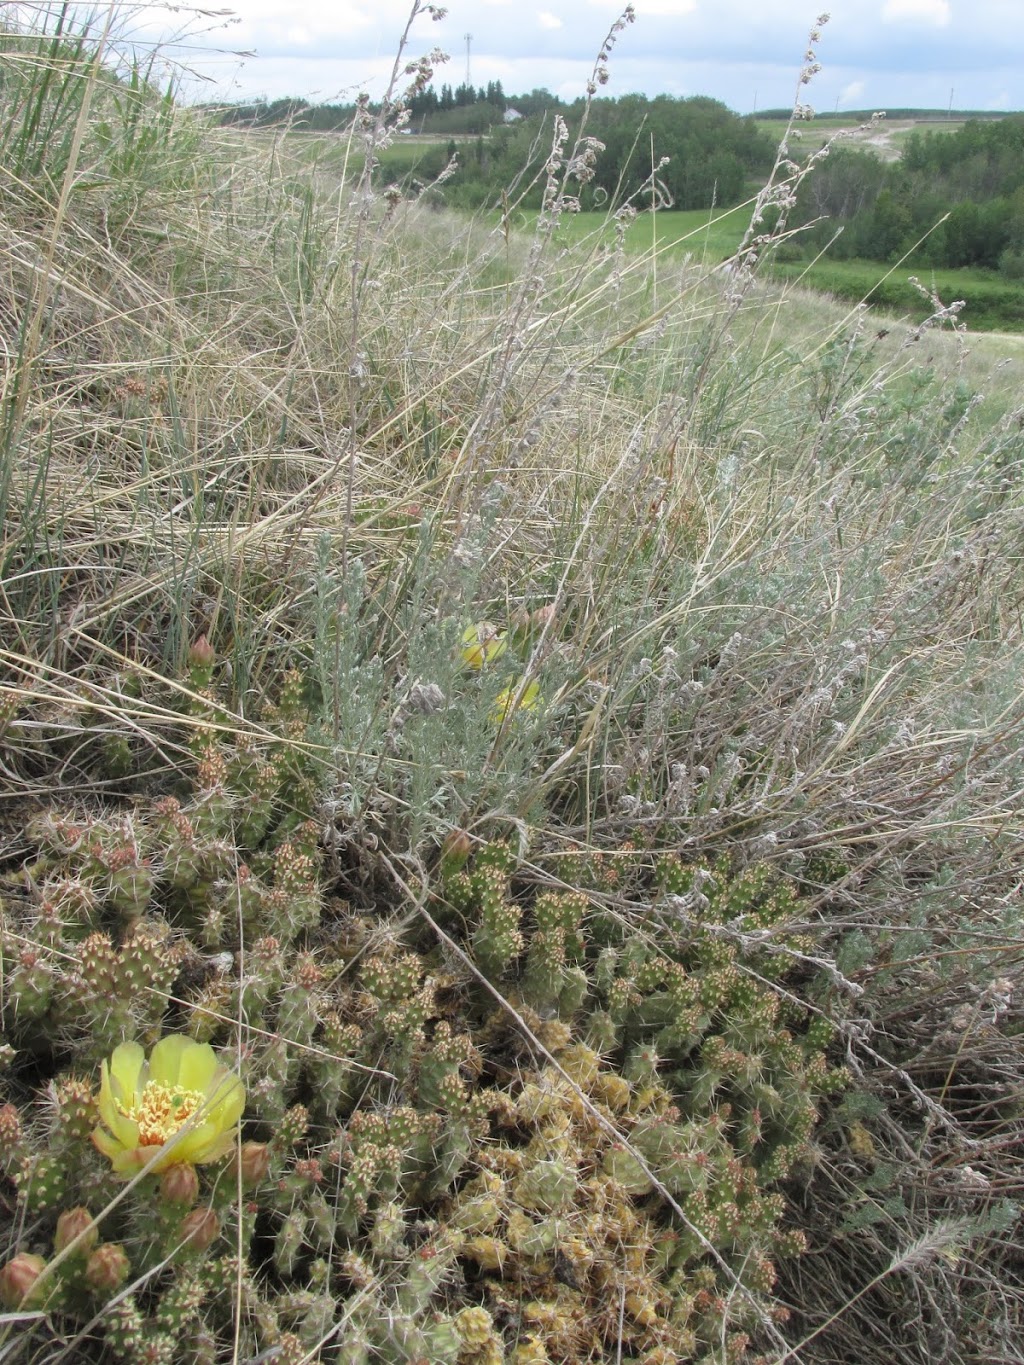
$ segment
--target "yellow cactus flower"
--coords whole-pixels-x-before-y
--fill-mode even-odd
[[[512,710],[532,710],[536,708],[539,698],[539,687],[536,681],[529,682],[523,691],[517,705],[516,696],[521,684],[520,680],[499,692],[492,705],[490,713],[491,720],[496,724],[501,724]]]
[[[491,662],[505,653],[507,645],[504,633],[499,631],[491,622],[481,621],[470,626],[462,633],[461,656],[464,662],[471,668],[479,670],[487,663]]]
[[[211,1047],[183,1035],[170,1035],[157,1042],[147,1063],[143,1048],[133,1041],[120,1044],[108,1062],[103,1061],[98,1107],[101,1123],[91,1135],[95,1146],[110,1159],[115,1172],[129,1179],[145,1167],[158,1174],[175,1165],[208,1163],[224,1157],[234,1148],[246,1094],[241,1080],[218,1060]]]

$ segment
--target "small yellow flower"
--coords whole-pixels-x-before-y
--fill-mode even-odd
[[[154,1159],[151,1170],[158,1173],[178,1164],[199,1164],[218,1160],[233,1150],[246,1095],[239,1077],[219,1062],[209,1044],[200,1044],[183,1035],[169,1035],[157,1042],[147,1063],[142,1046],[130,1041],[116,1047],[108,1063],[103,1061],[98,1107],[102,1122],[91,1135],[95,1146],[110,1159],[115,1172],[129,1179]]]
[[[539,699],[539,687],[536,681],[528,682],[517,704],[516,699],[522,680],[518,681],[499,692],[491,707],[490,716],[493,723],[501,724],[510,712],[516,710],[535,710]]]
[[[499,631],[491,622],[481,621],[466,628],[462,635],[461,656],[463,660],[469,667],[477,670],[504,654],[507,647],[504,633]]]

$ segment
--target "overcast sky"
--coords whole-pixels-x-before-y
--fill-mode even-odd
[[[848,108],[947,107],[1024,110],[1024,0],[833,0],[831,16],[816,50],[823,69],[803,95],[819,111]],[[205,99],[293,95],[324,102],[349,100],[362,87],[377,95],[384,87],[409,10],[409,0],[233,0],[234,21],[207,19],[189,43],[188,60],[212,82],[189,86]],[[814,0],[635,0],[636,22],[621,33],[611,59],[607,94],[712,95],[740,112],[792,104],[808,32],[818,13]],[[475,87],[499,79],[508,94],[544,86],[567,99],[582,92],[603,37],[623,7],[607,0],[450,0],[446,19],[436,24],[425,15],[414,24],[407,53],[412,58],[438,44],[451,55],[434,80],[459,85],[467,76],[467,33],[471,33],[470,77]],[[145,25],[168,23],[151,10]],[[230,57],[231,50],[255,53],[241,61]]]

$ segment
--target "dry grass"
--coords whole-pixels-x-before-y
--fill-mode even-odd
[[[204,734],[230,755],[286,752],[295,765],[286,801],[320,821],[322,918],[296,951],[321,951],[341,898],[377,921],[345,970],[409,936],[436,885],[436,849],[454,827],[519,843],[518,896],[561,885],[562,854],[676,851],[693,866],[768,867],[800,889],[800,918],[756,940],[758,970],[784,956],[787,993],[835,1023],[834,1057],[851,1075],[845,1096],[823,1101],[811,1160],[785,1182],[788,1224],[806,1229],[813,1254],[780,1265],[788,1322],[761,1340],[773,1362],[1020,1361],[1020,1344],[1021,850],[1021,434],[1015,344],[958,335],[940,315],[918,337],[758,283],[745,257],[732,273],[632,259],[610,242],[563,253],[552,234],[573,185],[568,144],[554,146],[548,206],[528,238],[461,222],[419,200],[378,196],[363,151],[389,135],[379,123],[353,132],[353,176],[308,177],[274,145],[222,142],[140,85],[136,122],[99,134],[112,92],[82,45],[88,75],[67,102],[60,156],[25,137],[20,172],[0,184],[5,406],[0,469],[0,739],[7,968],[39,931],[25,877],[40,855],[39,813],[68,810],[112,820],[193,783]],[[468,680],[457,647],[466,624],[482,619],[523,633],[515,670]],[[618,891],[590,891],[639,935],[673,945],[645,875]],[[177,905],[158,909],[176,935],[210,953],[235,950]],[[539,709],[493,721],[497,689],[535,681]],[[3,93],[9,138],[19,111],[55,95],[11,81]],[[337,1321],[294,1359],[341,1359]],[[302,680],[301,724],[280,707],[281,680],[292,669]],[[10,1250],[47,1233],[47,1211],[32,1226],[11,1217]],[[32,1072],[19,1061],[8,1094],[29,1112]],[[204,1002],[237,1050],[241,1019]],[[212,678],[189,652],[202,635],[217,652]],[[24,1050],[16,1000],[8,997],[4,1025]],[[373,1358],[414,1359],[396,1339]],[[25,1359],[61,1358],[35,1338]],[[435,715],[424,687],[438,687],[447,708]]]

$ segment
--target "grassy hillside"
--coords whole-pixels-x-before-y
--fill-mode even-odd
[[[551,146],[541,213],[521,228],[515,186],[502,224],[470,223],[379,183],[371,169],[394,129],[370,119],[347,161],[305,166],[289,144],[217,134],[130,71],[111,81],[93,35],[9,33],[0,54],[0,317],[5,345],[0,464],[0,1299],[3,1360],[145,1365],[238,1362],[727,1365],[1019,1360],[1024,1329],[1020,1249],[1022,1041],[1022,428],[1013,388],[941,313],[883,337],[868,316],[759,280],[754,240],[721,272],[715,252],[632,251],[629,215],[574,243],[566,208],[588,167],[567,141]]]
[[[781,262],[773,262],[774,278],[793,281],[855,304],[863,300],[888,315],[921,322],[934,310],[927,294],[910,282],[912,275],[923,276],[924,287],[949,302],[964,300],[963,319],[970,331],[1024,332],[1024,286],[991,269],[928,269],[868,260],[792,260],[802,239],[797,237]],[[644,213],[626,227],[624,242],[630,252],[649,255],[655,261],[686,253],[709,265],[726,262],[737,248],[749,221],[753,197],[747,203],[725,209],[663,211],[654,216]],[[313,175],[335,186],[361,173],[364,153],[347,135],[284,129],[220,133],[243,157],[257,147],[273,151],[280,164],[300,175]],[[474,157],[478,143],[474,138],[453,143],[444,139],[398,137],[376,153],[382,176],[414,194],[432,182],[445,164],[450,148],[459,160]],[[559,244],[616,240],[616,222],[605,212],[584,211],[561,216],[556,239]],[[918,128],[951,132],[963,122],[926,119],[882,125],[860,136],[857,145],[873,148],[889,159],[897,155],[900,142]],[[801,143],[792,145],[805,155],[815,152],[842,130],[859,126],[849,119],[824,117],[803,129]],[[510,219],[518,231],[530,231],[532,212],[522,208]],[[765,119],[762,126],[779,134],[777,121]],[[498,202],[497,187],[490,198]]]
[[[791,281],[856,305],[864,301],[880,314],[879,326],[887,326],[889,317],[902,317],[916,323],[930,317],[935,307],[928,294],[936,294],[944,301],[964,300],[963,321],[970,332],[1000,331],[1024,332],[1024,287],[1006,280],[994,271],[961,269],[915,270],[906,264],[893,266],[873,261],[833,261],[826,257],[812,262],[794,262],[786,258],[768,263],[772,282]],[[730,261],[750,221],[751,203],[727,210],[643,214],[629,224],[624,237],[625,249],[650,263],[678,263],[686,255],[708,269]],[[558,244],[611,245],[616,239],[616,223],[603,214],[585,212],[565,217],[559,223],[555,239]],[[918,278],[923,288],[915,287],[910,277]],[[525,229],[525,214],[518,224]]]

